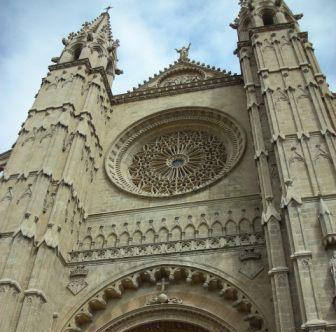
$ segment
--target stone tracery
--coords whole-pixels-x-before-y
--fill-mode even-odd
[[[166,134],[158,137],[143,146],[140,152],[134,155],[132,163],[129,169],[132,181],[141,190],[149,193],[158,194],[177,194],[182,191],[191,190],[199,187],[205,182],[209,181],[214,176],[218,175],[225,166],[226,158],[226,149],[223,143],[215,137],[204,132],[190,131],[179,131]]]
[[[121,189],[143,196],[160,197],[168,197],[195,191],[205,187],[227,174],[238,161],[243,153],[245,145],[245,136],[242,130],[227,116],[215,110],[196,108],[181,109],[165,111],[144,120],[136,124],[121,135],[113,144],[107,156],[105,166],[110,179]]]

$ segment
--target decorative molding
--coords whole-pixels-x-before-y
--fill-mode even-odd
[[[85,58],[86,59],[81,59],[73,61],[51,65],[47,68],[51,71],[54,70],[70,68],[71,67],[83,65],[86,67],[90,74],[96,73],[100,74],[103,80],[104,86],[110,102],[110,106],[114,104],[112,92],[108,80],[105,69],[101,65],[101,67],[92,68],[89,59]]]
[[[148,256],[168,255],[170,254],[194,252],[208,250],[214,250],[240,248],[246,246],[257,245],[257,246],[266,244],[265,243],[263,232],[251,234],[229,235],[215,237],[201,238],[197,239],[145,244],[137,245],[130,245],[126,246],[97,249],[71,251],[68,255],[68,263],[92,262],[105,260],[109,261],[130,258],[136,258]]]
[[[114,104],[120,104],[128,102],[134,102],[136,101],[173,95],[177,94],[186,93],[223,87],[224,86],[239,85],[243,85],[242,75],[236,75],[225,77],[219,77],[211,78],[203,80],[199,80],[195,82],[186,83],[175,85],[163,87],[159,87],[149,88],[142,90],[137,90],[123,94],[115,95],[113,100]]]
[[[0,280],[0,293],[2,287],[13,288],[17,293],[21,293],[22,291],[22,289],[17,281],[9,278],[5,278]]]
[[[35,296],[35,297],[39,298],[42,302],[46,303],[47,302],[47,298],[45,294],[42,290],[31,288],[33,289],[28,289],[24,291],[24,295],[27,297]]]
[[[177,265],[157,265],[150,268],[143,269],[124,276],[107,284],[97,292],[86,299],[84,303],[73,312],[61,331],[80,331],[83,324],[87,328],[95,319],[96,313],[109,308],[109,304],[112,300],[116,306],[116,301],[123,297],[123,293],[128,289],[136,290],[150,283],[155,284],[164,278],[168,278],[171,283],[183,283],[201,286],[206,289],[219,296],[231,306],[231,310],[236,310],[245,314],[244,320],[248,326],[245,327],[267,330],[265,319],[261,313],[260,309],[256,307],[255,303],[247,295],[234,285],[217,275],[200,269],[195,267],[189,267]],[[153,310],[173,308],[183,309],[183,304],[170,304],[165,302],[157,305],[145,305],[143,309]],[[98,330],[102,330],[114,331],[119,328],[115,325],[110,329],[111,325],[105,326]],[[161,299],[167,301],[165,296]],[[113,320],[114,324],[119,320]],[[130,318],[126,321],[130,322]]]

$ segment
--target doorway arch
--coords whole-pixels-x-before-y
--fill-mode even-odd
[[[124,315],[119,318],[112,321],[98,329],[97,332],[162,332],[159,328],[164,328],[164,332],[237,332],[234,328],[230,326],[222,320],[203,310],[182,305],[182,306],[165,304],[152,307],[147,307],[136,310]]]
[[[162,321],[162,314],[174,310],[176,315],[169,316],[169,321],[176,321],[176,316],[186,310],[198,313],[193,317],[202,317],[201,313],[205,313],[209,316],[214,317],[221,322],[217,330],[212,327],[211,332],[216,331],[225,332],[258,330],[265,332],[269,331],[267,319],[255,302],[245,292],[232,282],[217,274],[197,267],[174,264],[160,264],[151,266],[124,275],[115,280],[106,283],[97,291],[84,300],[82,304],[70,314],[66,324],[63,328],[63,332],[83,331],[88,332],[105,332],[111,324],[116,324],[127,316],[130,323],[132,317],[139,317],[139,311],[144,315],[150,312],[158,313],[156,322]],[[123,329],[115,328],[110,331],[117,332],[126,332],[131,328],[152,322],[151,320],[145,321],[144,316],[133,325]],[[162,302],[160,297],[165,291],[158,292],[157,285],[162,284],[163,278],[171,285],[167,294],[163,294],[165,298]],[[193,324],[184,316],[177,322]],[[206,326],[199,326],[206,330]],[[167,310],[162,311],[163,307]]]

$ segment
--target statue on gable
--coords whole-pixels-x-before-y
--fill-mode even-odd
[[[183,46],[182,45],[181,49],[174,49],[180,54],[179,61],[184,61],[188,60],[189,52],[191,44],[190,42],[189,45],[187,47]]]

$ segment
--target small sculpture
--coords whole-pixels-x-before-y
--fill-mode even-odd
[[[333,302],[335,308],[336,310],[336,249],[334,252],[333,250],[333,255],[330,260],[329,263],[330,271],[334,282],[335,288]]]
[[[335,283],[335,288],[336,286],[336,249],[333,253],[333,255],[330,260],[329,263],[330,271],[332,275],[334,283]]]
[[[190,49],[191,43],[189,43],[188,47],[182,46],[181,49],[174,49],[180,54],[179,61],[184,61],[188,60],[189,51]]]

